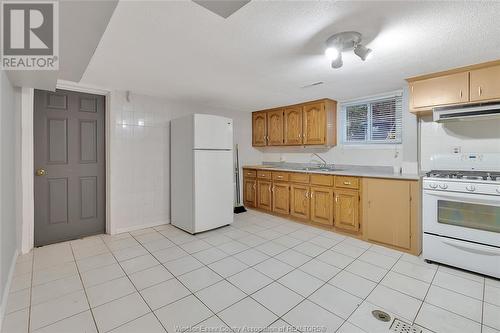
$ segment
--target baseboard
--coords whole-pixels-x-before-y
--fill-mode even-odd
[[[16,249],[9,269],[9,273],[7,279],[6,284],[3,291],[0,307],[0,328],[2,327],[5,314],[6,310],[9,293],[14,273],[18,255],[18,250]]]
[[[170,221],[168,220],[164,221],[158,221],[150,223],[123,228],[116,228],[112,234],[119,234],[121,233],[134,231],[147,228],[154,227],[162,225],[170,224]]]

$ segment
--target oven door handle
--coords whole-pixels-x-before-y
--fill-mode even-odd
[[[447,200],[451,201],[478,204],[482,204],[496,206],[496,207],[500,206],[500,197],[482,194],[457,193],[453,192],[441,192],[437,191],[433,192],[424,190],[423,197],[434,198],[438,200]]]
[[[443,241],[443,243],[447,245],[458,249],[476,254],[491,256],[500,256],[500,249],[496,250],[486,250],[482,247],[477,246],[473,244],[463,245],[461,245],[453,243],[447,241]]]

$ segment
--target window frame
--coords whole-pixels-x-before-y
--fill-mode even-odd
[[[404,105],[402,90],[394,93],[352,101],[342,103],[341,110],[341,121],[342,125],[341,136],[342,134],[341,140],[342,144],[350,147],[363,146],[367,146],[373,148],[378,145],[382,147],[386,147],[390,145],[403,145],[403,103]],[[372,105],[376,103],[382,102],[395,99],[397,104],[398,97],[400,100],[400,120],[401,124],[400,135],[398,139],[390,140],[372,140],[373,124],[373,120]],[[347,135],[348,131],[347,126],[347,107],[348,107],[357,105],[367,105],[367,124],[366,139],[364,140],[351,141],[347,140]],[[398,119],[397,114],[395,119]]]

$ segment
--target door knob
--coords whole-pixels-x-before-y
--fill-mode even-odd
[[[42,168],[36,170],[36,175],[38,176],[42,176],[46,175],[46,170]]]

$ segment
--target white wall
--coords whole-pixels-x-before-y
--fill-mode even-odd
[[[338,104],[337,116],[338,130],[337,146],[329,149],[321,148],[306,148],[302,147],[290,148],[262,148],[264,161],[273,162],[285,161],[290,162],[306,163],[310,162],[312,157],[316,161],[319,159],[311,156],[312,151],[318,153],[330,163],[339,164],[377,166],[391,166],[397,169],[402,166],[405,172],[416,172],[417,166],[417,118],[409,112],[408,93],[408,88],[403,89],[403,127],[402,131],[403,137],[402,144],[396,145],[373,145],[351,146],[342,144],[341,135],[342,131],[341,126],[342,122],[341,117],[341,103]],[[365,97],[359,96],[364,99]]]
[[[420,119],[420,135],[421,139],[420,146],[421,170],[428,170],[432,169],[430,159],[433,154],[448,154],[452,153],[454,147],[460,147],[462,153],[500,153],[500,119],[490,120],[476,120],[455,122],[439,123],[433,122],[431,115]]]
[[[0,71],[0,183],[0,298],[1,302],[0,317],[0,322],[4,313],[5,301],[8,291],[8,285],[9,277],[12,272],[12,265],[15,259],[18,241],[17,224],[18,215],[16,203],[17,192],[17,186],[19,181],[18,168],[18,152],[16,149],[17,145],[18,125],[16,122],[19,104],[19,90],[13,87],[7,77],[4,71]]]
[[[108,161],[110,168],[110,220],[112,228],[111,232],[116,233],[148,226],[168,223],[170,219],[170,193],[169,168],[170,164],[169,147],[169,126],[170,120],[176,117],[197,112],[223,115],[232,118],[234,122],[235,142],[240,144],[240,159],[243,164],[250,164],[261,163],[261,153],[251,147],[251,113],[234,113],[227,110],[219,110],[201,109],[184,105],[180,105],[161,98],[131,94],[128,102],[126,92],[111,92],[109,116],[110,122],[110,156]]]

